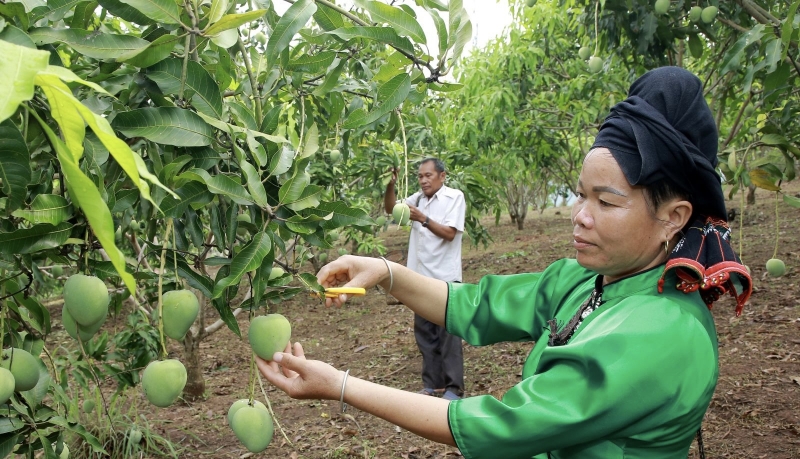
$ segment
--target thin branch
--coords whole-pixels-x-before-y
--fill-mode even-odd
[[[250,60],[243,42],[239,36],[237,39],[237,44],[242,56],[247,74],[250,82],[252,94],[254,100],[256,112],[256,118],[260,124],[263,121],[261,100],[256,79],[252,71]]]

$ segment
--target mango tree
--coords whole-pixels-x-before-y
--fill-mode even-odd
[[[403,130],[401,120],[432,92],[447,88],[441,80],[459,57],[471,34],[471,24],[460,2],[418,1],[416,7],[361,0],[350,10],[326,0],[289,0],[281,13],[272,2],[141,0],[28,0],[0,4],[0,74],[10,89],[0,94],[0,328],[3,346],[28,351],[37,362],[37,386],[13,394],[2,407],[5,416],[0,423],[0,457],[42,450],[48,459],[61,452],[65,433],[80,435],[96,453],[104,449],[70,414],[69,377],[82,384],[100,385],[104,377],[114,377],[122,388],[140,383],[139,371],[152,360],[168,358],[166,336],[182,336],[165,323],[165,293],[189,289],[199,300],[199,317],[181,339],[188,376],[184,397],[202,395],[204,386],[197,350],[202,339],[224,327],[241,337],[237,316],[243,310],[252,317],[304,290],[319,290],[312,273],[300,272],[315,250],[332,248],[330,233],[343,227],[370,232],[375,223],[354,194],[337,188],[338,176],[321,174],[334,159],[334,149],[347,156],[355,143],[373,141],[384,132],[390,141]],[[47,343],[55,327],[38,288],[54,276],[56,267],[106,280],[112,310],[128,314],[128,331],[80,340],[80,355],[60,358]],[[427,39],[416,17],[429,14],[436,26],[436,59],[430,56]],[[64,361],[86,371],[66,371]]]

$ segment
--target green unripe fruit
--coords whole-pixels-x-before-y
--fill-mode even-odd
[[[254,318],[251,322],[248,333],[248,338],[251,346],[256,355],[265,360],[272,360],[275,353],[284,351],[291,337],[291,326],[288,320],[282,314],[270,314]]]
[[[689,20],[696,23],[697,22],[701,20],[701,14],[703,10],[703,8],[699,6],[693,6],[689,11]]]
[[[37,358],[25,350],[17,348],[3,350],[2,357],[0,360],[0,367],[4,368],[10,371],[14,378],[14,391],[18,392],[30,390],[34,388],[38,382],[40,373]]]
[[[163,295],[162,300],[162,308],[163,330],[166,335],[176,340],[182,340],[183,338],[194,322],[199,312],[199,302],[195,294],[189,290],[173,290]]]
[[[268,280],[272,280],[282,276],[286,273],[285,272],[283,268],[279,266],[273,266],[273,267],[270,273]]]
[[[93,412],[96,404],[94,400],[92,399],[87,399],[83,401],[82,407],[82,411],[87,414]]]
[[[701,15],[701,19],[704,23],[708,24],[714,21],[718,13],[718,8],[715,6],[708,6],[702,10]]]
[[[744,112],[743,111],[744,116],[749,117],[754,113],[755,109],[754,105],[750,104],[747,107],[746,105]]]
[[[262,451],[267,448],[273,437],[273,428],[272,419],[268,411],[258,408],[248,406],[244,406],[238,410],[232,418],[231,427],[239,440],[250,452],[257,453]]]
[[[181,393],[187,381],[187,373],[185,367],[179,360],[173,359],[168,360],[151,362],[145,369],[142,376],[142,388],[147,399],[154,405],[160,407],[166,407],[172,405]]]
[[[340,235],[338,231],[334,230],[333,230],[329,232],[328,235],[331,240],[332,241],[336,241],[338,240]]]
[[[339,248],[338,251],[337,250],[339,256],[343,256],[347,254],[347,249],[343,248]]]
[[[324,263],[326,262],[328,258],[328,254],[324,252],[317,254],[317,257],[320,263]]]
[[[105,316],[99,321],[94,324],[84,326],[77,324],[65,306],[62,309],[62,324],[67,332],[73,339],[78,340],[80,335],[80,340],[84,342],[91,340],[93,336],[97,333],[105,322],[106,316]]]
[[[259,43],[263,45],[266,43],[267,39],[266,35],[262,32],[259,32],[255,34],[254,39]]]
[[[591,49],[587,46],[583,46],[579,49],[578,53],[579,57],[583,60],[584,60],[588,59],[591,53]]]
[[[139,429],[135,428],[131,428],[128,433],[128,437],[129,445],[138,445],[141,441],[143,436],[141,431]]]
[[[331,162],[335,164],[341,161],[342,157],[341,153],[338,149],[334,149],[330,151],[329,155]]]
[[[51,272],[52,275],[57,278],[63,275],[63,270],[62,266],[58,265],[52,267]]]
[[[5,404],[9,400],[13,393],[15,388],[15,379],[12,373],[7,369],[3,367],[0,367],[0,405]]]
[[[120,227],[118,227],[115,231],[115,242],[119,243],[120,242],[123,240],[122,228]]]
[[[129,227],[130,231],[135,233],[141,231],[142,227],[136,220],[131,220]]]
[[[775,277],[779,277],[785,274],[786,270],[785,264],[782,260],[775,258],[771,258],[766,263],[766,267],[769,275]]]
[[[79,274],[74,274],[65,282],[63,291],[64,303],[71,316],[79,325],[90,326],[102,320],[106,317],[108,310],[109,298],[108,291],[103,281],[96,277]]]
[[[64,442],[62,450],[58,457],[60,458],[58,459],[68,459],[70,454],[70,451],[68,445]]]
[[[392,212],[392,216],[394,220],[397,224],[402,226],[409,222],[410,214],[410,210],[409,206],[405,203],[401,202],[394,205]]]
[[[241,399],[234,402],[230,407],[227,414],[228,424],[232,426],[232,420],[234,415],[242,408],[248,406],[254,407],[260,409],[267,410],[266,406],[261,402],[257,400],[253,400],[253,405],[249,405],[249,399]]]
[[[526,6],[529,7],[534,7],[537,2],[537,0],[526,0]]]
[[[588,62],[588,66],[589,70],[593,73],[597,73],[601,71],[603,66],[603,61],[600,57],[596,56],[591,56]]]
[[[669,8],[670,4],[670,0],[656,0],[654,7],[655,12],[659,15],[663,15],[666,14]]]
[[[387,220],[385,216],[380,216],[376,218],[375,222],[377,226],[382,226],[386,223],[386,219]]]

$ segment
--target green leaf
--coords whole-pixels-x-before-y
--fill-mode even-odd
[[[269,208],[266,192],[262,183],[260,175],[253,165],[246,161],[240,159],[239,165],[246,179],[247,190],[248,189],[256,204],[262,208],[265,209]]]
[[[39,46],[56,42],[63,42],[85,56],[97,59],[104,59],[108,60],[115,59],[122,54],[147,47],[150,43],[147,41],[132,35],[109,34],[78,29],[56,29],[41,27],[30,30],[29,34],[34,41]]]
[[[414,54],[413,46],[408,38],[399,36],[393,28],[389,27],[383,27],[360,26],[356,27],[346,27],[327,32],[344,40],[349,40],[355,38],[364,38],[381,42],[392,46],[408,54]]]
[[[47,67],[50,57],[50,53],[17,45],[4,41],[0,41],[0,80],[13,86],[4,91],[0,91],[0,123],[13,115],[20,103],[32,99],[34,92],[34,76]]]
[[[3,233],[0,239],[0,252],[8,255],[33,253],[42,250],[59,247],[65,243],[69,237],[73,226],[68,223],[62,223],[56,226],[48,224],[42,224],[36,225],[30,228],[24,228],[8,233]]]
[[[173,35],[162,35],[145,47],[119,55],[116,59],[119,62],[124,62],[136,67],[143,68],[151,66],[167,58],[174,49],[177,44],[183,42],[183,38]],[[197,62],[191,61],[195,65]]]
[[[204,170],[195,168],[181,174],[176,178],[176,182],[187,180],[193,180],[205,183],[209,191],[215,194],[223,195],[228,197],[238,204],[245,205],[253,204],[253,199],[241,184],[226,174],[217,174],[212,176]]]
[[[348,206],[344,203],[340,201],[334,202],[322,202],[317,208],[306,210],[311,214],[326,218],[326,221],[321,225],[326,229],[331,229],[348,226],[369,226],[373,224],[373,220],[364,210]]]
[[[778,63],[781,59],[782,52],[781,48],[782,42],[778,39],[771,37],[771,40],[766,44],[765,49],[765,58],[767,65],[767,74],[771,73],[775,71]]]
[[[434,82],[429,84],[430,89],[441,92],[450,92],[459,90],[465,86],[459,83],[443,83],[445,82],[439,83]]]
[[[800,208],[800,198],[795,197],[785,194],[783,194],[783,200],[786,204],[796,208]]]
[[[233,285],[238,284],[244,274],[248,272],[256,270],[261,264],[263,260],[271,250],[272,242],[269,236],[263,232],[258,232],[248,244],[244,246],[238,254],[234,256],[230,266],[230,274],[216,283],[212,298],[217,298],[221,296],[225,289]]]
[[[766,145],[775,146],[784,146],[789,145],[788,140],[783,135],[777,134],[766,134],[761,137],[760,142]]]
[[[238,28],[240,26],[260,18],[267,12],[267,10],[261,9],[237,14],[229,14],[224,16],[218,21],[212,24],[205,30],[205,34],[209,36],[216,35],[226,30]]]
[[[9,119],[0,123],[0,189],[8,198],[6,205],[6,211],[12,211],[20,207],[25,200],[27,192],[27,186],[31,180],[30,155],[22,135],[13,123]]]
[[[305,135],[303,147],[296,158],[297,160],[309,157],[315,154],[319,149],[319,131],[316,124],[317,123],[313,123],[306,133]]]
[[[197,114],[208,124],[220,130],[234,134],[245,134],[251,136],[264,138],[269,141],[277,144],[288,143],[288,140],[284,137],[266,134],[262,132],[252,130],[224,122],[201,113]]]
[[[175,0],[120,0],[124,3],[131,6],[150,18],[157,22],[169,24],[180,24],[180,8]]]
[[[294,161],[294,151],[285,144],[284,147],[271,158],[269,168],[269,175],[274,176],[281,175],[289,170]]]
[[[355,0],[355,4],[369,12],[373,22],[382,22],[387,23],[393,27],[400,35],[409,37],[418,43],[422,44],[426,44],[426,39],[424,31],[414,17],[401,9],[378,1],[370,0]]]
[[[200,63],[188,60],[185,88],[195,92],[191,99],[193,105],[202,113],[219,119],[223,119],[223,105],[220,90],[214,79]],[[183,62],[179,59],[166,59],[146,69],[144,74],[156,83],[164,94],[178,95],[181,87],[182,69]]]
[[[208,203],[214,198],[206,186],[202,182],[196,181],[190,181],[174,191],[179,197],[166,196],[161,202],[160,207],[166,218],[180,218],[192,203]]]
[[[285,204],[292,203],[298,200],[302,195],[304,189],[309,186],[311,177],[305,170],[305,168],[298,167],[292,177],[283,184],[279,190],[279,197],[280,203]]]
[[[428,8],[427,10],[434,22],[437,31],[438,43],[438,48],[439,56],[444,56],[447,50],[448,46],[448,33],[445,22],[440,16],[436,10]]]
[[[95,186],[94,182],[83,173],[73,155],[44,121],[40,119],[32,110],[30,113],[36,118],[53,146],[56,152],[69,193],[73,203],[79,207],[87,218],[94,233],[104,249],[109,259],[114,265],[123,281],[131,294],[135,294],[135,281],[132,275],[126,271],[125,256],[115,245],[114,226],[110,211],[102,196]]]
[[[318,73],[325,70],[330,66],[337,54],[335,51],[324,51],[314,55],[303,55],[296,59],[289,62],[287,69],[291,71],[310,73]]]
[[[770,191],[780,191],[781,187],[774,185],[774,178],[766,170],[762,169],[755,169],[750,171],[749,172],[749,176],[752,183],[756,186],[763,189]]]
[[[347,61],[346,59],[343,59],[336,61],[334,68],[328,70],[324,83],[316,88],[313,92],[314,96],[322,97],[326,95],[338,84],[340,76],[345,67]]]
[[[0,14],[8,18],[16,18],[19,22],[22,29],[27,31],[30,21],[24,5],[19,2],[7,2],[5,3],[0,3]],[[11,26],[7,22],[6,27]]]
[[[7,23],[5,27],[0,33],[0,40],[28,48],[36,49],[36,46],[32,39],[24,32],[20,29]],[[2,7],[1,3],[0,7]]]
[[[210,145],[214,139],[214,130],[195,113],[189,110],[172,107],[161,107],[159,108],[142,108],[126,112],[119,112],[112,122],[113,127],[129,137],[142,137],[157,143],[176,146],[201,146]]]
[[[309,208],[318,206],[325,190],[323,187],[315,185],[309,185],[303,190],[301,195],[294,201],[286,204],[290,209],[296,212]]]
[[[450,38],[453,43],[451,61],[451,65],[459,59],[463,51],[464,47],[472,38],[472,24],[467,15],[466,11],[462,8],[459,13],[460,19],[459,26],[455,31],[451,27],[450,34]],[[451,1],[450,6],[452,8],[455,1]],[[452,36],[455,36],[455,40],[452,40]]]
[[[344,26],[344,22],[341,13],[325,5],[319,4],[317,10],[313,16],[318,25],[325,31],[330,31]]]
[[[178,255],[177,259],[178,273],[180,277],[186,280],[190,286],[200,291],[205,296],[209,298],[211,297],[213,288],[213,280],[199,273],[192,269],[183,256]],[[166,267],[174,270],[175,262],[173,258],[174,252],[170,251],[166,251]]]
[[[411,86],[411,77],[404,73],[396,76],[381,86],[378,90],[378,100],[381,101],[380,105],[364,116],[351,117],[341,126],[345,129],[351,129],[374,122],[400,105],[405,100],[409,93]]]
[[[21,434],[7,435],[0,436],[0,459],[4,459],[13,451]]]
[[[206,17],[208,20],[208,24],[213,24],[221,19],[228,10],[230,5],[229,0],[212,0],[211,6],[208,13]]]
[[[297,32],[304,27],[308,21],[317,10],[316,4],[314,0],[299,0],[290,6],[278,22],[268,40],[266,47],[266,51],[267,61],[270,66],[274,66],[278,57],[289,45],[292,39]]]
[[[156,23],[156,21],[150,18],[136,9],[118,0],[97,0],[100,5],[114,15],[122,19],[141,25],[151,25]]]
[[[690,34],[688,40],[688,44],[691,55],[696,59],[701,58],[703,53],[704,48],[703,43],[698,34]]]
[[[53,225],[58,225],[68,219],[72,216],[72,209],[70,204],[64,197],[57,195],[43,194],[39,194],[34,199],[29,210],[17,210],[11,214],[19,218],[23,218],[34,224],[43,223],[47,223]]]

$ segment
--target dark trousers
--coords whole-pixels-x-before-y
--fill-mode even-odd
[[[437,325],[416,314],[414,314],[414,331],[417,344],[423,358],[422,371],[423,384],[425,388],[440,389],[449,389],[459,395],[463,394],[464,386],[463,353],[462,346],[462,339],[447,332],[445,328]]]

